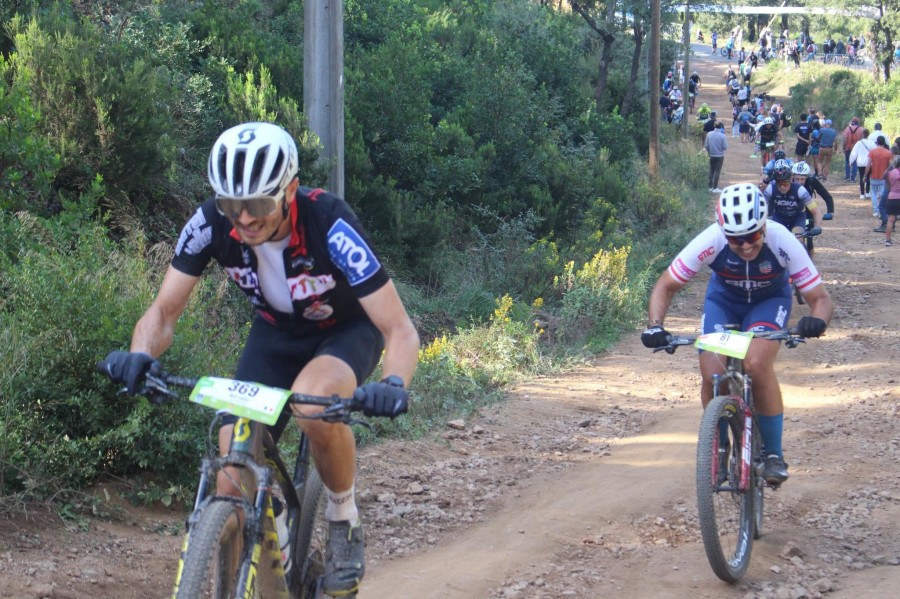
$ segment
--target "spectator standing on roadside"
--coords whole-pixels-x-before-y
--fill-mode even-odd
[[[870,188],[868,174],[866,170],[869,152],[877,145],[869,139],[869,130],[864,128],[863,131],[863,136],[854,146],[850,156],[851,162],[855,162],[859,173],[860,195],[859,199],[864,199],[869,192]]]
[[[870,180],[870,186],[873,209],[873,216],[880,218],[880,213],[879,206],[881,198],[881,194],[885,185],[884,176],[893,157],[887,145],[885,136],[879,136],[876,141],[877,146],[869,152],[866,173]]]
[[[708,134],[704,143],[704,147],[709,156],[709,191],[715,193],[720,193],[719,184],[719,180],[724,160],[725,153],[728,147],[727,139],[724,133],[724,126],[721,122],[717,122],[713,131]]]
[[[849,124],[842,133],[842,144],[845,160],[845,181],[855,182],[856,180],[858,169],[855,161],[850,161],[850,155],[854,146],[863,136],[863,130],[859,122],[859,117],[852,117]]]
[[[724,125],[716,119],[717,114],[714,110],[709,114],[709,118],[703,121],[702,134],[702,141],[705,146],[706,137],[715,129],[717,124],[722,124],[724,135]]]
[[[712,50],[712,54],[715,54],[717,50],[718,35],[717,31],[713,31],[711,35]]]
[[[894,156],[892,163],[893,168],[889,172],[887,178],[887,196],[884,211],[886,215],[886,222],[884,227],[885,235],[885,246],[889,247],[893,245],[891,237],[898,215],[900,215],[900,156]]]
[[[877,142],[877,138],[882,137],[885,141],[885,145],[888,145],[888,140],[887,136],[882,129],[882,125],[879,121],[874,124],[874,131],[869,135],[869,139],[873,142]]]
[[[805,112],[800,114],[800,122],[795,126],[793,131],[796,138],[795,154],[798,162],[804,160],[808,152],[811,141],[812,128],[808,121],[808,116]]]
[[[829,174],[834,151],[834,146],[837,136],[836,130],[832,128],[832,120],[826,119],[823,126],[819,131],[819,167],[818,171],[821,175],[821,180],[826,182]]]

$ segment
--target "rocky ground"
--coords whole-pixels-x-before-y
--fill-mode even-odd
[[[836,214],[821,236],[815,258],[838,308],[826,337],[780,354],[778,367],[786,404],[785,447],[792,477],[779,491],[767,493],[764,536],[755,543],[750,569],[740,583],[730,586],[718,580],[709,568],[700,539],[694,495],[695,441],[700,418],[696,356],[683,349],[672,356],[645,351],[634,333],[591,363],[562,375],[526,381],[511,390],[505,402],[486,408],[470,420],[451,422],[435,437],[414,443],[393,442],[366,449],[360,456],[359,496],[368,530],[368,573],[360,598],[742,597],[783,599],[894,597],[900,585],[900,439],[896,375],[891,367],[898,357],[898,248],[884,248],[882,235],[874,234],[870,203],[838,174],[826,183],[836,196]],[[76,599],[164,597],[169,593],[179,550],[183,512],[139,510],[115,498],[115,487],[109,487],[112,518],[97,518],[74,528],[42,513],[0,519],[0,593],[3,597]],[[697,330],[703,285],[693,283],[678,296],[666,326],[685,335]],[[705,85],[701,98],[725,113],[721,78],[725,59],[700,57],[697,63]],[[721,186],[754,177],[757,170],[748,147],[732,141]],[[798,306],[792,321],[809,312]]]

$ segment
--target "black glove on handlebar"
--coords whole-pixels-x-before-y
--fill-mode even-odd
[[[397,375],[392,375],[379,382],[368,383],[356,389],[354,393],[354,399],[362,402],[362,411],[367,416],[381,416],[394,418],[408,411],[408,402],[409,394],[407,390],[403,388],[403,381]]]
[[[816,338],[821,336],[825,332],[827,325],[825,321],[819,318],[808,316],[804,316],[798,321],[797,330],[800,336],[806,338]]]
[[[670,334],[660,325],[655,325],[646,329],[641,335],[641,340],[644,346],[648,348],[654,348],[663,347],[669,344]]]
[[[810,236],[817,236],[821,234],[822,230],[819,226],[814,226],[809,229],[808,234]]]
[[[99,371],[108,376],[112,381],[125,383],[128,394],[133,395],[141,392],[148,372],[157,373],[161,371],[161,364],[149,354],[141,352],[134,352],[114,351],[109,353],[105,359],[97,365]]]

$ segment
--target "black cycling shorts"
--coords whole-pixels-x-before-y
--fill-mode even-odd
[[[253,323],[235,373],[234,379],[253,382],[289,390],[301,370],[315,357],[326,355],[337,357],[349,365],[355,374],[357,386],[361,384],[373,373],[384,348],[384,339],[377,327],[368,319],[358,318],[313,335],[297,336],[288,329],[274,325],[257,315]],[[277,442],[292,414],[287,405],[276,423],[269,429],[273,439]],[[234,424],[238,417],[228,414],[223,417],[222,425]]]

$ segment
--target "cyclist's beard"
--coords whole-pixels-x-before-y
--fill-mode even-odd
[[[279,224],[274,230],[272,234],[266,241],[268,242],[273,240],[273,239],[279,232],[282,225],[284,224],[285,220],[288,216],[289,210],[286,198],[282,202],[282,219]]]

